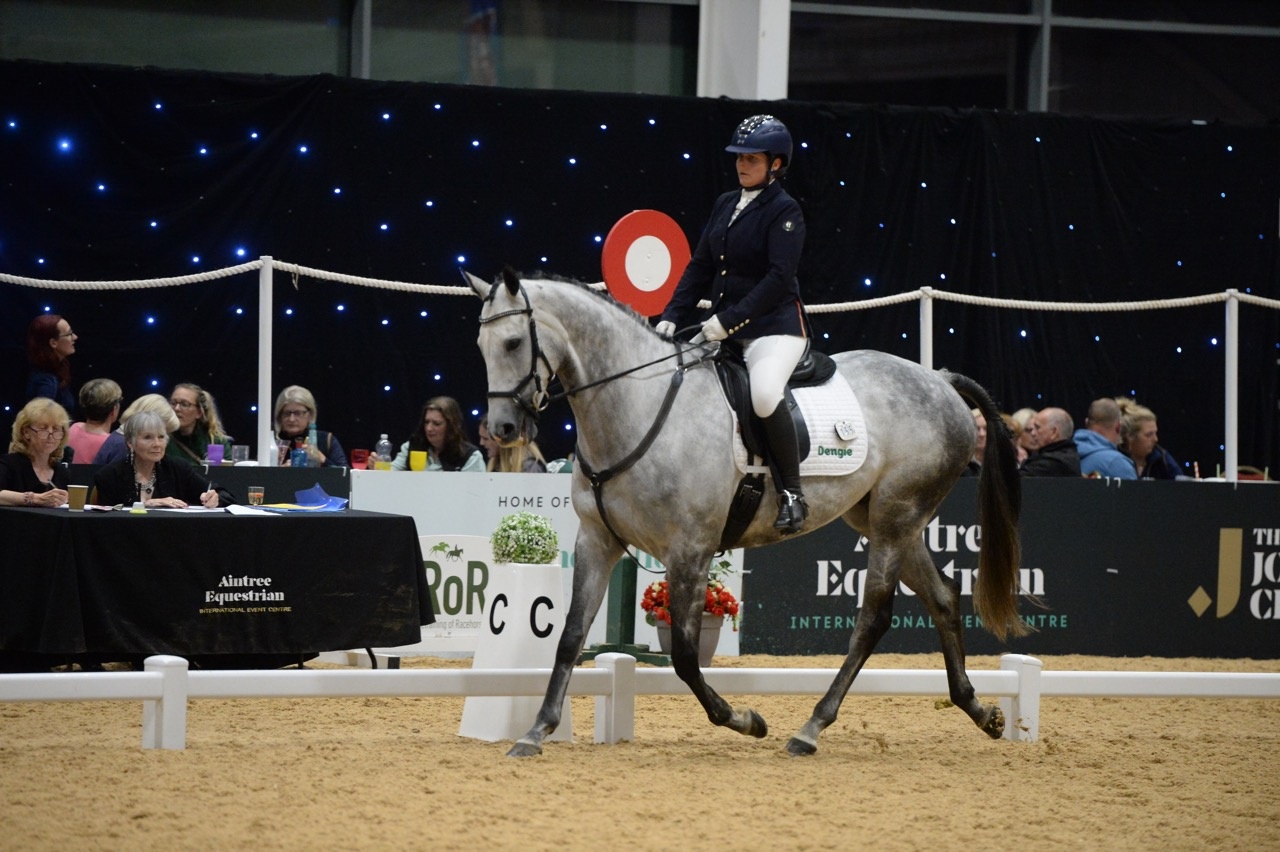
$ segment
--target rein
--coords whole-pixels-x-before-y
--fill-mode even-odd
[[[553,395],[543,385],[537,370],[539,359],[546,366],[549,376],[547,388],[557,375],[539,346],[532,306],[523,284],[518,289],[524,301],[524,308],[516,308],[480,318],[481,325],[512,315],[527,315],[531,348],[530,370],[511,391],[489,391],[488,398],[512,398],[537,423],[541,412],[552,402],[571,397],[587,389],[603,385],[648,367],[675,358],[677,363],[661,405],[648,431],[633,451],[616,464],[598,472],[593,469],[575,445],[575,462],[591,484],[597,507],[604,525],[626,552],[640,565],[641,560],[614,529],[603,504],[603,484],[629,469],[644,456],[664,426],[687,371],[704,363],[715,356],[704,347],[700,347],[701,356],[686,364],[684,354],[694,347],[683,347],[677,340],[674,353],[627,369],[574,388],[567,388]],[[522,395],[522,391],[532,381],[534,389],[527,402]],[[499,286],[495,284],[486,300],[492,302]]]

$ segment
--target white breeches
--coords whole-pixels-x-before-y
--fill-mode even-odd
[[[753,409],[756,415],[763,418],[771,415],[783,398],[787,381],[805,352],[807,339],[799,336],[785,335],[772,335],[751,340],[744,347],[744,357],[748,369]]]

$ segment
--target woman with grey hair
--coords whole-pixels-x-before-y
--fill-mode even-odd
[[[165,423],[166,430],[171,434],[179,428],[180,422],[168,400],[160,394],[152,393],[137,397],[120,416],[121,425],[107,437],[94,458],[94,464],[105,465],[126,458],[130,453],[124,439],[123,424],[139,412],[148,411],[158,414]]]
[[[307,466],[322,467],[347,467],[348,461],[344,449],[338,440],[331,432],[317,429],[314,446],[309,439],[309,429],[316,420],[317,408],[314,396],[306,387],[294,385],[281,390],[275,402],[274,411],[280,457],[279,462],[280,466],[290,466],[289,451],[293,449],[303,449],[308,456]]]
[[[159,413],[144,411],[131,416],[124,424],[124,439],[129,450],[127,457],[100,468],[94,476],[95,495],[92,502],[101,505],[129,505],[139,501],[149,508],[185,508],[189,506],[201,506],[212,509],[235,501],[229,493],[212,485],[197,468],[164,456],[170,435],[165,420]]]

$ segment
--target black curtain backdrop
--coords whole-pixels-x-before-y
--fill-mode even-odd
[[[459,284],[458,266],[490,279],[504,266],[597,282],[602,241],[618,218],[635,209],[654,208],[674,217],[694,243],[716,194],[735,185],[726,140],[741,117],[774,113],[790,126],[798,146],[786,187],[805,209],[808,236],[800,283],[810,305],[882,297],[927,286],[965,294],[1046,301],[1147,300],[1239,290],[1276,299],[1280,292],[1276,210],[1280,191],[1280,128],[1116,122],[1053,115],[595,94],[366,81],[324,76],[289,78],[3,61],[0,65],[0,272],[51,280],[129,280],[213,271],[264,255],[335,272],[425,284]],[[1209,476],[1223,460],[1224,309],[1221,303],[1186,309],[1088,314],[999,309],[935,302],[934,362],[982,381],[1005,410],[1062,405],[1081,423],[1091,399],[1131,393],[1158,414],[1162,445]],[[317,395],[320,422],[349,448],[371,446],[383,430],[403,441],[426,397],[451,394],[470,412],[485,409],[485,376],[474,342],[478,303],[474,298],[409,294],[276,274],[273,394],[289,383],[307,386]],[[0,283],[0,403],[5,433],[25,398],[24,329],[46,308],[67,318],[80,338],[72,363],[74,388],[99,375],[117,379],[128,399],[190,380],[210,389],[236,439],[253,442],[256,423],[257,274],[253,272],[196,285],[121,291],[60,291]],[[1275,467],[1280,310],[1241,305],[1240,462]],[[912,303],[876,310],[814,315],[818,349],[873,348],[919,358],[918,306]],[[560,402],[547,414],[540,442],[550,459],[572,449],[571,412]]]

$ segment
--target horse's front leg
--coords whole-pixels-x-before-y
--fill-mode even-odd
[[[713,724],[759,738],[767,735],[767,723],[757,712],[750,708],[735,709],[705,682],[698,659],[698,649],[710,553],[704,558],[693,563],[702,565],[702,569],[675,570],[669,564],[667,577],[671,592],[672,636],[672,661],[674,670],[699,701]]]
[[[579,530],[576,542],[571,602],[562,633],[558,642],[555,660],[543,702],[532,727],[507,753],[510,758],[541,755],[543,742],[559,725],[570,678],[581,653],[590,624],[607,591],[613,564],[620,558],[622,551],[610,534],[590,528],[584,523]]]

